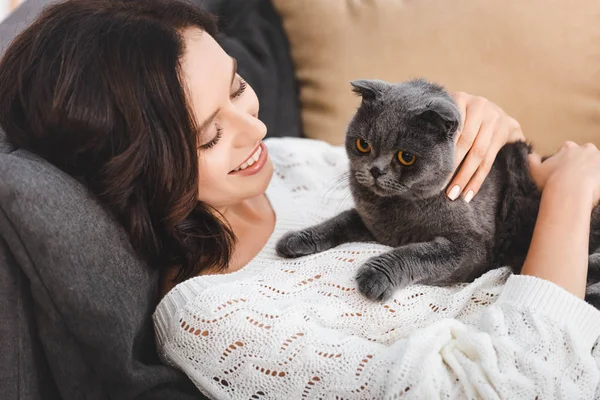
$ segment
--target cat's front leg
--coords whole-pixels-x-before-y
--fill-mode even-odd
[[[370,232],[364,224],[359,214],[354,208],[343,212],[334,217],[319,224],[300,231],[287,233],[280,239],[276,245],[276,251],[279,256],[293,258],[316,253],[324,251],[344,243],[355,242],[373,241],[374,239]]]
[[[465,267],[465,261],[467,257],[467,252],[471,250],[477,252],[468,243],[468,239],[456,237],[451,240],[443,237],[439,237],[429,242],[415,243],[402,246],[368,260],[360,268],[356,278],[359,291],[369,299],[381,301],[389,299],[394,291],[418,282],[429,283],[443,283],[447,279],[456,274],[458,268]]]

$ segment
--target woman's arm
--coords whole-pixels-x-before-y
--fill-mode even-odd
[[[600,153],[596,147],[590,144],[579,146],[572,142],[566,142],[556,154],[543,162],[539,156],[534,154],[530,156],[530,165],[531,173],[538,186],[542,191],[542,200],[530,249],[522,270],[522,274],[536,276],[552,282],[581,298],[585,295],[588,260],[589,234],[591,211],[600,198]]]
[[[558,285],[582,299],[585,294],[588,260],[588,253],[590,218],[590,212],[588,196],[589,189],[578,187],[572,184],[567,185],[551,184],[546,187],[543,193],[537,221],[528,255],[522,270],[522,274],[534,276],[545,279]]]

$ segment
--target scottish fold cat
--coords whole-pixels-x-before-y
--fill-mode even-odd
[[[529,173],[527,157],[532,148],[525,142],[507,144],[500,151],[487,178],[476,196],[468,203],[461,198],[451,202],[443,191],[452,176],[456,134],[462,117],[452,98],[443,87],[423,80],[414,80],[397,84],[373,80],[352,81],[353,90],[362,97],[362,101],[347,130],[345,146],[350,161],[349,182],[355,207],[324,222],[301,231],[288,233],[277,243],[276,250],[281,257],[296,257],[320,252],[350,241],[375,241],[395,248],[385,254],[371,258],[360,268],[356,278],[359,291],[372,300],[385,300],[397,289],[414,283],[442,285],[471,281],[491,269],[509,265],[516,274],[520,271],[531,241],[541,196]],[[587,300],[596,306],[600,305],[600,255],[594,252],[600,245],[600,213],[597,207],[592,214]]]

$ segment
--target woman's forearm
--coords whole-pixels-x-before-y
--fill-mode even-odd
[[[530,248],[521,274],[535,276],[553,282],[582,299],[585,295],[588,260],[589,232],[591,214],[590,197],[587,191],[580,190],[565,184],[555,184],[549,183],[544,190],[536,224]]]

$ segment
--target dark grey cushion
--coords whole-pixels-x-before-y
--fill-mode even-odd
[[[58,398],[58,393],[48,367],[44,351],[39,340],[33,313],[33,309],[29,281],[17,262],[12,256],[5,241],[0,238],[0,384],[0,397],[4,399],[23,399]],[[5,218],[0,209],[0,231],[4,223]]]
[[[204,398],[182,373],[160,364],[155,350],[151,316],[157,301],[158,273],[146,267],[135,255],[123,230],[82,185],[42,159],[21,149],[14,149],[0,130],[0,398],[5,399],[143,399],[188,399]],[[299,135],[298,102],[286,40],[276,15],[268,0],[209,0],[213,10],[228,16],[222,20],[223,34],[219,39],[229,53],[238,59],[240,70],[257,89],[261,102],[265,104],[261,117],[272,132]],[[7,43],[37,15],[45,0],[28,0],[19,10],[0,25],[0,55]],[[235,12],[235,2],[248,8],[240,9],[247,18],[241,20]]]
[[[0,397],[4,399],[53,399],[59,397],[37,330],[29,279],[13,255],[5,238],[14,235],[4,210],[0,205],[0,369]],[[10,41],[19,32],[34,18],[45,1],[41,0],[29,0],[0,24],[0,54],[2,54]],[[0,169],[6,154],[13,150],[0,128]],[[0,175],[0,188],[5,188],[6,184],[3,175]],[[0,195],[1,205],[4,196]]]
[[[43,160],[20,149],[0,155],[0,232],[4,242],[4,256],[16,286],[10,285],[5,289],[17,291],[15,298],[23,299],[4,326],[10,328],[14,322],[25,333],[25,337],[9,331],[2,337],[11,340],[10,345],[1,347],[11,353],[17,343],[18,353],[8,354],[8,358],[25,357],[28,366],[36,363],[33,377],[29,377],[29,370],[22,368],[18,377],[19,391],[36,387],[30,380],[53,377],[64,399],[145,398],[185,398],[181,391],[195,394],[187,398],[198,398],[199,394],[181,374],[160,364],[155,352],[151,315],[156,304],[158,275],[140,262],[134,253],[123,230],[80,184]],[[45,352],[38,353],[37,336]],[[44,387],[39,393],[45,395],[48,389]],[[7,293],[3,297],[10,298],[13,294]],[[47,362],[51,369],[44,371]]]

